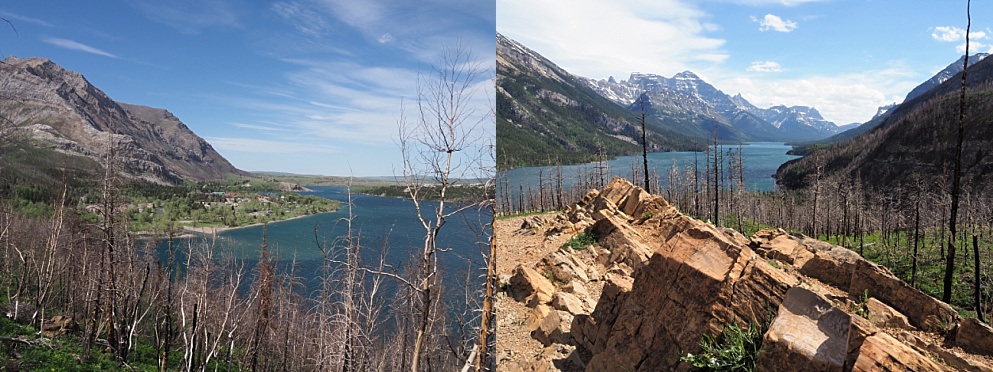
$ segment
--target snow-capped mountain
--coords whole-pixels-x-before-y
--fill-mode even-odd
[[[962,56],[956,61],[952,63],[928,80],[922,83],[909,92],[906,97],[904,102],[909,101],[940,85],[957,74],[963,71],[964,60],[965,56]],[[969,57],[969,67],[990,55],[986,53],[977,53]]]
[[[802,106],[787,107],[782,105],[764,109],[754,106],[739,94],[730,96],[705,81],[691,71],[683,71],[670,78],[656,74],[632,73],[628,80],[617,81],[613,79],[597,80],[583,78],[584,82],[604,97],[633,110],[641,110],[635,105],[640,93],[645,92],[654,104],[654,112],[663,122],[694,121],[703,124],[681,128],[695,135],[706,135],[713,132],[713,124],[706,128],[708,122],[727,127],[723,139],[732,140],[759,140],[782,141],[817,140],[840,132],[838,125],[824,119],[816,109]]]

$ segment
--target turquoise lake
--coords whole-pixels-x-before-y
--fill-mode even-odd
[[[311,294],[319,288],[319,277],[323,256],[317,245],[318,241],[329,244],[339,237],[347,234],[347,224],[343,219],[348,217],[348,195],[346,187],[309,187],[315,191],[304,193],[342,201],[342,208],[338,211],[267,224],[266,231],[268,245],[279,261],[278,266],[285,270],[292,261],[296,261],[295,275],[301,277],[306,291]],[[416,217],[413,202],[404,199],[352,194],[353,231],[361,238],[362,258],[369,266],[376,264],[382,251],[386,247],[386,262],[400,270],[412,255],[422,250],[425,231]],[[488,247],[485,236],[479,237],[481,226],[492,221],[492,215],[485,210],[469,209],[450,219],[443,228],[438,238],[438,247],[449,250],[439,254],[439,265],[444,283],[451,287],[464,285],[468,273],[475,286],[481,282],[484,267],[480,252]],[[245,261],[247,270],[253,270],[260,256],[263,231],[262,226],[254,226],[217,233],[214,252],[225,252]],[[184,239],[177,242],[177,263],[185,257],[184,247],[191,241]],[[167,243],[160,242],[157,249],[160,261],[167,262]],[[429,213],[438,205],[434,202],[424,202],[421,209]],[[199,236],[192,239],[194,243],[206,241],[209,237]]]
[[[743,161],[745,187],[750,190],[767,191],[777,188],[772,176],[780,165],[799,156],[786,155],[792,147],[783,143],[763,142],[761,143],[748,143],[741,146]],[[510,188],[510,198],[518,198],[518,190],[531,188],[537,190],[542,178],[547,183],[557,171],[557,167],[524,167],[498,173],[498,188],[497,195],[508,195],[500,189],[505,185]],[[660,182],[664,188],[667,182],[667,176],[674,165],[681,169],[692,168],[695,161],[701,172],[705,167],[707,155],[701,152],[657,152],[648,154],[650,172],[659,174]],[[639,155],[618,157],[606,163],[609,174],[608,180],[614,176],[632,179],[632,168],[642,169],[644,159]],[[593,163],[561,166],[563,187],[567,188],[577,182],[578,177],[595,173],[597,164]],[[732,150],[737,151],[738,145],[726,145],[722,147],[722,153]]]

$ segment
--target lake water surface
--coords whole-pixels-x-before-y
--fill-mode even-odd
[[[547,188],[549,180],[556,176],[561,167],[563,188],[568,188],[597,173],[598,164],[593,163],[555,167],[524,167],[498,173],[498,197],[510,197],[515,204],[521,190],[538,190],[543,181]],[[745,187],[750,190],[767,191],[777,188],[772,176],[780,165],[799,156],[786,155],[792,147],[783,143],[763,142],[743,144],[740,149],[743,156],[744,179]],[[658,174],[660,183],[664,188],[668,182],[667,176],[674,165],[682,170],[691,169],[695,163],[701,172],[705,169],[708,154],[700,152],[657,152],[648,154],[648,158],[650,173]],[[618,176],[632,180],[632,169],[643,169],[643,160],[640,156],[620,156],[606,163],[606,180]],[[725,154],[730,150],[737,151],[738,145],[724,145],[721,152]],[[502,190],[506,186],[509,193]]]
[[[303,279],[307,292],[312,293],[320,288],[319,276],[323,257],[316,242],[329,243],[347,234],[347,224],[343,219],[348,217],[348,195],[346,187],[309,187],[315,191],[304,193],[342,201],[342,208],[338,211],[268,224],[265,228],[269,250],[277,255],[280,267],[287,267],[289,262],[296,260],[295,274]],[[401,269],[413,253],[422,249],[425,231],[417,219],[413,202],[404,199],[352,194],[353,233],[361,237],[362,257],[369,265],[376,264],[383,247],[387,246],[386,263]],[[486,238],[477,236],[481,226],[492,221],[492,215],[485,211],[470,208],[446,223],[438,238],[438,246],[449,250],[438,255],[444,284],[450,287],[464,285],[467,271],[485,268],[480,255],[481,249],[487,249]],[[263,233],[262,225],[219,232],[216,237],[215,251],[228,253],[245,261],[248,271],[254,268],[260,256]],[[167,256],[167,244],[163,242],[158,245],[159,258],[165,263]],[[434,202],[423,202],[422,209],[429,214],[438,204]],[[181,248],[177,248],[177,262],[185,257]],[[470,275],[477,286],[482,277]],[[186,246],[189,240],[178,241],[177,247]],[[196,242],[206,241],[208,237],[191,238]]]

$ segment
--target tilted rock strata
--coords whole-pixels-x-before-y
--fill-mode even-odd
[[[687,353],[699,353],[702,334],[717,335],[725,324],[770,324],[759,365],[761,370],[941,370],[947,368],[934,362],[932,356],[955,368],[989,370],[989,360],[963,354],[932,340],[914,336],[922,332],[949,331],[949,325],[958,330],[957,343],[978,355],[992,351],[982,340],[991,338],[990,327],[974,321],[962,321],[951,307],[905,284],[883,267],[868,262],[850,250],[779,230],[762,230],[749,239],[730,229],[721,229],[684,215],[662,199],[618,178],[600,191],[593,190],[543,230],[548,237],[587,231],[596,235],[599,244],[581,252],[562,250],[550,254],[534,267],[546,271],[559,286],[552,291],[583,292],[585,286],[603,283],[602,293],[591,312],[565,295],[530,292],[514,296],[527,301],[542,320],[539,334],[543,342],[554,342],[554,337],[573,346],[583,362],[587,371],[620,370],[687,370],[690,366],[679,358]],[[855,307],[864,308],[873,323],[854,313]],[[574,319],[568,327],[561,323],[568,313]],[[898,338],[882,328],[902,332]]]

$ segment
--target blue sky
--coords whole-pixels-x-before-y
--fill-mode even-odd
[[[827,119],[840,124],[868,121],[880,106],[901,101],[910,90],[956,60],[964,51],[964,30],[966,26],[966,1],[946,0],[630,0],[621,2],[589,0],[497,0],[497,31],[528,46],[574,74],[599,79],[627,79],[631,72],[656,73],[669,76],[688,69],[731,96],[738,93],[760,108],[778,104],[814,106]],[[990,52],[993,47],[993,3],[975,0],[972,4],[971,52]]]
[[[495,9],[493,1],[430,0],[424,1],[382,0],[281,0],[277,1],[233,0],[122,0],[114,1],[20,1],[0,3],[0,14],[14,25],[16,32],[7,27],[0,29],[0,56],[44,57],[81,74],[116,101],[168,109],[240,169],[255,171],[266,170],[313,174],[369,176],[391,175],[401,170],[401,154],[395,142],[401,99],[409,104],[415,99],[418,75],[429,76],[442,62],[443,47],[467,46],[485,72],[476,85],[473,104],[481,114],[490,112],[493,87]],[[485,136],[494,137],[489,123]]]

